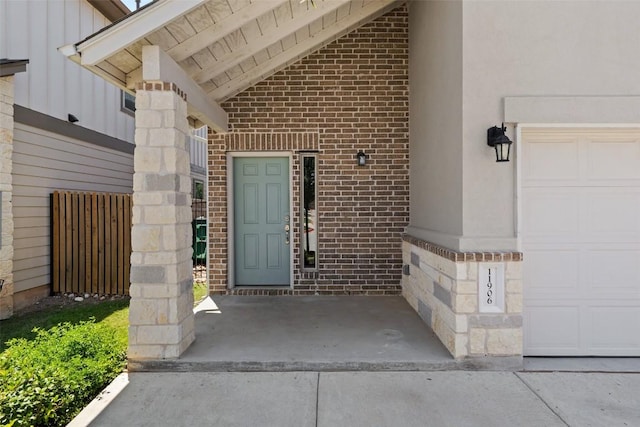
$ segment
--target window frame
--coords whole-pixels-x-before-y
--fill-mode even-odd
[[[130,93],[123,90],[121,90],[121,106],[120,111],[131,116],[135,117],[135,110],[136,112],[135,103],[135,95],[131,94]],[[133,109],[129,108],[127,105],[127,96],[131,96],[133,103]]]
[[[318,234],[319,227],[318,220],[318,152],[300,152],[300,216],[299,250],[300,254],[300,270],[303,272],[315,272],[319,271],[319,243]],[[305,186],[305,159],[310,158],[314,160],[313,171],[313,181],[314,191],[312,203],[315,208],[315,216],[313,225],[315,230],[316,240],[314,262],[314,266],[307,266],[306,261],[305,238],[304,234],[306,230],[306,226],[308,217],[305,214],[306,209],[305,202],[306,197]]]

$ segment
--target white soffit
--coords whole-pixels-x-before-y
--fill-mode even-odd
[[[130,45],[134,41],[139,40],[168,22],[175,16],[181,16],[198,6],[206,2],[206,0],[159,0],[140,12],[132,14],[103,31],[98,33],[77,45],[76,50],[81,53],[81,65],[95,65]]]
[[[143,46],[156,45],[174,61],[213,104],[226,100],[360,26],[403,4],[404,0],[229,0],[158,0],[74,46],[64,48],[67,56],[129,92],[143,79],[142,64]]]

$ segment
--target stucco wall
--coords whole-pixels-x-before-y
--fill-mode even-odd
[[[484,236],[506,238],[497,249],[514,248],[514,162],[498,165],[494,163],[493,154],[486,146],[486,129],[503,120],[503,98],[507,96],[582,96],[609,95],[620,96],[640,94],[640,80],[637,72],[640,68],[640,27],[638,23],[640,2],[588,2],[584,1],[562,2],[464,2],[464,234],[470,250],[495,245],[492,241],[485,240]],[[503,220],[495,220],[498,214]]]
[[[411,84],[412,100],[427,93],[415,81],[419,78],[428,78],[430,72],[428,55],[442,60],[445,55],[434,48],[434,44],[450,43],[448,56],[459,51],[460,45],[451,43],[453,27],[462,25],[462,70],[458,62],[450,61],[439,75],[438,84],[444,84],[448,75],[462,74],[462,113],[450,108],[446,133],[453,136],[462,126],[462,158],[451,163],[461,166],[455,173],[437,174],[435,168],[428,177],[441,180],[437,188],[426,187],[423,198],[415,195],[424,184],[424,176],[415,175],[416,164],[436,168],[439,161],[429,156],[430,151],[443,155],[435,135],[428,138],[431,149],[419,148],[416,121],[428,123],[430,128],[438,117],[433,111],[437,106],[446,110],[448,103],[438,99],[431,99],[424,105],[415,102],[411,103],[411,164],[412,168],[411,227],[432,232],[417,236],[458,251],[516,250],[515,161],[505,164],[496,164],[494,152],[486,145],[486,129],[504,121],[504,97],[540,97],[571,96],[575,97],[610,96],[626,97],[640,94],[640,81],[636,72],[640,67],[640,27],[637,22],[640,15],[640,2],[466,1],[460,2],[411,2],[410,44]],[[462,227],[451,227],[456,216],[440,215],[444,201],[457,208],[462,205]],[[621,110],[630,105],[621,99],[619,106],[614,103],[612,108]],[[448,23],[437,33],[434,21]],[[450,12],[461,7],[462,20]],[[625,114],[607,111],[607,119]],[[446,99],[457,96],[455,91],[449,90]],[[451,177],[462,175],[462,185]],[[571,122],[572,114],[567,114],[564,121]],[[453,149],[443,151],[455,157]],[[513,125],[508,132],[514,139]],[[462,199],[451,202],[455,194]]]
[[[409,50],[410,110],[410,147],[411,155],[410,174],[411,184],[410,195],[411,203],[409,232],[415,236],[446,246],[454,244],[453,239],[462,233],[462,129],[460,125],[462,120],[462,5],[458,2],[420,2],[411,2],[409,18],[410,32]]]

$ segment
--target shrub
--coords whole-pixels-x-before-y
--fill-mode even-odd
[[[8,342],[8,347],[0,356],[0,424],[13,427],[24,426],[44,426],[65,425],[96,395],[123,370],[126,358],[126,343],[118,337],[115,329],[102,324],[97,324],[93,319],[78,324],[62,323],[47,330],[35,329],[36,337],[30,341],[23,338],[13,339]]]

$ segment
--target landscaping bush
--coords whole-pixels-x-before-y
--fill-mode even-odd
[[[116,329],[103,324],[97,324],[93,319],[75,324],[63,323],[46,330],[36,329],[36,338],[30,341],[23,338],[13,339],[8,342],[8,347],[0,356],[0,424],[13,427],[24,426],[52,426],[65,425],[109,383],[123,370],[126,362],[126,338],[120,337]]]

